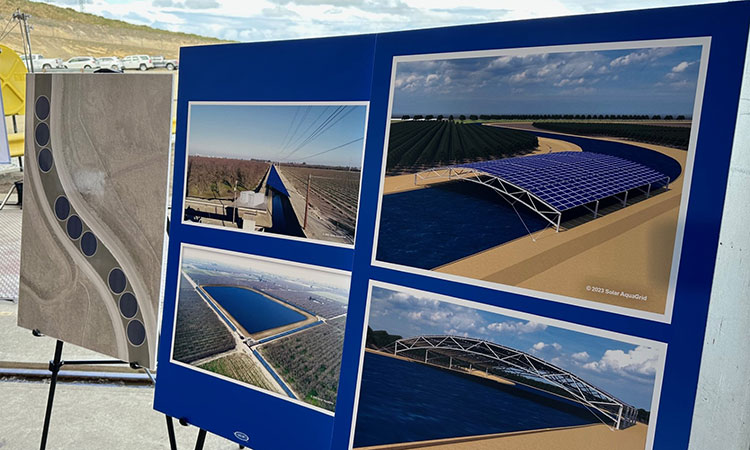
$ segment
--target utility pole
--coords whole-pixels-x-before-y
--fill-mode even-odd
[[[18,9],[13,13],[12,18],[18,21],[20,30],[22,35],[22,40],[24,48],[24,53],[28,66],[30,72],[34,73],[33,63],[31,55],[32,55],[29,30],[28,20],[31,16],[27,14],[20,12],[20,9]]]
[[[236,225],[237,221],[237,181],[236,179],[234,183],[233,194],[234,201],[233,210],[233,221]]]
[[[306,229],[308,216],[309,201],[310,193],[311,178],[311,174],[308,174],[308,177],[307,190],[305,208],[303,229]]]

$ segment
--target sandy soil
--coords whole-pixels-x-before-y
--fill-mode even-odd
[[[420,189],[430,185],[446,182],[447,178],[438,178],[430,180],[418,180],[419,185],[415,183],[415,174],[400,175],[385,177],[383,191],[383,195]],[[539,145],[535,151],[529,154],[547,153],[565,151],[581,151],[580,147],[572,143],[566,141],[546,138],[539,138]],[[442,173],[447,177],[447,170],[435,172]]]
[[[442,266],[435,270],[441,272],[556,294],[661,314],[665,312],[669,280],[683,180],[681,175],[670,187],[668,191],[590,222],[560,233],[547,229],[534,234],[534,240],[528,236]],[[661,152],[673,158],[685,167],[687,152],[662,146],[626,142]],[[630,298],[619,293],[646,296],[646,300]],[[606,292],[594,292],[600,287]],[[627,142],[619,139],[605,139],[614,141]]]
[[[605,449],[610,450],[641,450],[645,449],[648,426],[640,423],[625,430],[612,430],[604,424],[532,431],[429,441],[421,442],[365,447],[359,449],[373,450],[390,449],[396,450],[415,449],[446,450],[494,450],[499,449],[532,450],[544,449],[567,450]]]

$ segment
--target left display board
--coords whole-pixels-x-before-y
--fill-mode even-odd
[[[82,74],[37,74],[27,76],[25,184],[18,324],[52,337],[152,369],[155,361],[162,253],[166,222],[165,205],[169,159],[172,77],[164,75]]]
[[[169,249],[155,409],[255,449],[330,449],[335,413],[339,402],[339,382],[346,324],[351,305],[350,291],[354,244],[360,234],[358,216],[375,44],[375,36],[358,36],[345,39],[326,39],[182,49],[177,116],[177,133]],[[200,60],[208,55],[222,59],[242,54],[237,70],[217,72],[211,83],[204,83]],[[225,407],[227,401],[241,408]]]

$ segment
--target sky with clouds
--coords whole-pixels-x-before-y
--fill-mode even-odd
[[[183,260],[183,266],[188,265],[209,266],[216,263],[223,264],[237,268],[248,274],[261,275],[268,275],[275,277],[282,275],[288,280],[297,280],[310,285],[322,285],[337,290],[348,297],[350,278],[349,273],[318,270],[312,267],[288,264],[281,261],[255,258],[235,253],[230,253],[195,247],[184,247],[182,256]]]
[[[380,32],[518,19],[704,3],[698,0],[502,0],[251,0],[83,0],[85,12],[161,29],[191,33],[237,41],[248,42]],[[32,0],[78,9],[79,0]]]
[[[266,160],[282,162],[335,166],[361,167],[367,110],[365,105],[296,105],[194,104],[190,108],[188,138],[188,151],[190,155]]]
[[[658,350],[645,346],[640,346],[503,315],[435,299],[429,295],[417,296],[380,287],[373,287],[368,326],[374,330],[385,330],[389,333],[406,337],[431,334],[444,335],[456,335],[483,339],[533,354],[575,374],[626,402],[649,411],[659,359]]]
[[[701,53],[701,46],[683,46],[679,47],[660,47],[617,50],[530,54],[398,62],[394,87],[393,116],[417,114],[653,114],[691,115],[693,111]]]

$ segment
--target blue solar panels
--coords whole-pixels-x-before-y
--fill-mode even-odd
[[[666,175],[643,165],[622,158],[591,152],[558,152],[458,165],[452,168],[467,168],[495,177],[512,184],[534,195],[556,210],[561,212],[624,192],[634,188],[646,186],[659,187],[665,186],[669,181]]]

